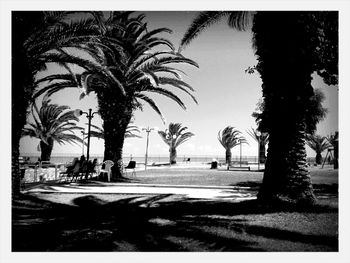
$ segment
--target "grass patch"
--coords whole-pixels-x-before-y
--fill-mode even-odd
[[[12,208],[12,251],[192,251],[338,251],[338,170],[322,169],[311,167],[310,172],[315,191],[319,199],[318,204],[312,207],[276,206],[261,205],[257,200],[246,201],[235,203],[229,200],[218,200],[190,199],[179,195],[159,194],[142,195],[132,194],[96,194],[92,195],[55,193],[45,194],[36,193],[24,195],[22,199],[14,202]],[[174,169],[165,168],[137,172],[137,177],[133,182],[162,184],[227,186],[236,185],[250,187],[251,191],[256,191],[260,185],[263,174],[259,172],[215,170],[203,168]]]
[[[326,202],[315,207],[306,207],[299,209],[292,207],[269,207],[259,204],[256,200],[237,203],[226,201],[213,201],[197,200],[175,197],[167,195],[142,196],[94,195],[77,195],[73,200],[71,205],[55,203],[42,199],[38,196],[25,195],[21,202],[16,202],[13,207],[13,226],[12,245],[13,251],[338,251],[338,215],[337,206],[330,202]]]

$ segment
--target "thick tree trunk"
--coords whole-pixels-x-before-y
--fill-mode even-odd
[[[169,151],[170,153],[170,164],[176,164],[177,152],[175,147],[170,147]]]
[[[117,93],[114,93],[114,90],[110,90],[110,91],[103,94],[102,93],[98,94],[99,110],[100,115],[103,120],[104,135],[105,145],[104,156],[104,160],[111,160],[115,163],[112,169],[111,181],[116,181],[122,177],[123,177],[123,152],[124,138],[127,126],[131,120],[132,114],[132,105],[126,101],[121,100],[121,95]]]
[[[19,139],[17,142],[17,145],[13,140],[12,145],[12,167],[11,171],[12,175],[12,199],[16,199],[20,194],[20,188],[21,176],[19,162],[19,155],[20,157],[19,150]]]
[[[314,203],[315,199],[309,173],[306,164],[305,140],[307,107],[310,98],[313,94],[313,89],[311,85],[311,76],[313,72],[311,55],[314,48],[311,41],[309,28],[305,26],[305,18],[302,12],[259,12],[255,15],[253,30],[257,56],[259,61],[257,68],[261,76],[263,83],[262,87],[265,106],[260,127],[263,131],[269,133],[269,144],[263,182],[257,198],[268,203],[274,200],[280,200],[295,203]]]
[[[35,74],[33,65],[29,65],[35,61],[28,59],[26,51],[23,46],[24,43],[28,37],[38,25],[42,25],[44,16],[43,12],[13,12],[12,15],[12,99],[12,177],[12,197],[14,198],[20,195],[20,184],[21,176],[19,166],[19,144],[21,136],[21,132],[26,122],[26,117],[28,105],[34,89],[33,84],[34,80],[33,77]],[[20,71],[20,78],[18,75]]]
[[[226,149],[225,156],[226,163],[229,165],[231,162],[232,155],[231,150],[232,149]]]
[[[49,137],[48,142],[49,144],[44,143],[46,142],[40,141],[41,157],[41,161],[50,161],[51,154],[53,149],[53,145],[54,143],[52,139],[50,138]]]
[[[294,125],[294,128],[284,129],[285,133],[281,133],[278,126],[275,131],[270,133],[269,141],[269,145],[265,167],[265,171],[262,185],[258,195],[258,198],[264,201],[278,200],[297,203],[305,202],[306,203],[313,203],[315,199],[309,173],[306,164],[305,135],[305,126],[302,122]]]
[[[123,176],[123,153],[124,137],[127,125],[131,118],[131,114],[125,114],[125,116],[119,115],[104,120],[104,133],[105,143],[104,160],[111,160],[114,162],[114,166],[112,168],[112,172],[111,181],[116,181]]]

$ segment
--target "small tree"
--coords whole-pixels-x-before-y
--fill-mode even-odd
[[[169,160],[171,164],[175,164],[176,163],[177,151],[176,152],[177,147],[186,141],[193,136],[194,136],[194,134],[190,132],[184,132],[189,128],[185,127],[182,127],[182,123],[169,123],[169,128],[164,131],[158,131],[158,133],[163,140],[168,146],[169,144],[169,149],[170,155]]]
[[[266,145],[268,142],[268,134],[266,133],[260,133],[259,135],[258,129],[254,130],[256,129],[250,128],[252,129],[247,131],[247,132],[254,140],[258,142],[259,146],[259,159],[260,163],[265,163],[266,157],[265,152],[266,154]]]
[[[83,128],[77,126],[76,123],[79,119],[74,116],[74,110],[66,111],[70,108],[67,106],[60,106],[56,104],[50,104],[50,100],[43,100],[40,110],[38,109],[36,104],[33,104],[31,112],[35,122],[30,122],[22,129],[22,136],[28,136],[40,139],[38,147],[41,152],[41,161],[50,161],[52,151],[55,141],[61,144],[66,142],[73,143],[77,142],[82,143],[82,139],[75,135],[73,131],[79,130],[83,130]]]
[[[339,133],[336,131],[334,135],[332,134],[331,133],[328,137],[327,135],[327,141],[330,143],[334,150],[334,162],[333,160],[334,169],[338,169],[338,137]]]
[[[327,138],[319,135],[314,135],[308,134],[306,137],[306,143],[310,148],[316,152],[316,158],[315,160],[316,164],[321,164],[322,162],[322,152],[327,149],[331,146],[326,139]]]
[[[231,158],[232,156],[231,149],[241,143],[247,143],[245,137],[241,136],[241,132],[230,126],[227,126],[221,133],[221,129],[218,133],[218,139],[222,146],[225,148],[226,152],[226,163],[229,164],[231,163]]]

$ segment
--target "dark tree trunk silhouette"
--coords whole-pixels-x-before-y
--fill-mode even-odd
[[[265,163],[266,159],[266,146],[264,142],[260,142],[259,155],[259,160],[261,164]]]
[[[320,152],[317,152],[315,160],[316,164],[319,164],[317,165],[322,164],[322,156]]]
[[[232,156],[231,149],[227,148],[229,149],[226,149],[225,154],[226,163],[229,165],[231,162]]]
[[[98,98],[99,107],[99,111],[100,115],[103,120],[104,138],[105,141],[104,160],[111,160],[115,163],[112,169],[111,181],[116,181],[123,176],[123,152],[124,138],[127,127],[131,119],[132,115],[132,108],[131,103],[126,100],[120,99],[121,95],[117,91],[112,89],[109,89],[104,93],[97,94]]]
[[[311,59],[307,54],[312,54],[311,45],[312,38],[309,34],[302,12],[258,12],[255,17],[253,28],[259,63],[257,67],[263,82],[263,94],[265,105],[265,118],[261,124],[263,130],[269,132],[269,144],[263,182],[257,198],[265,201],[280,200],[299,203],[304,202],[311,203],[316,202],[308,170],[306,164],[305,135],[306,129],[305,114],[308,102],[313,93],[313,89],[311,85],[311,75],[313,71]]]
[[[12,160],[12,197],[15,198],[20,195],[20,184],[21,176],[19,166],[19,143],[21,136],[22,130],[26,122],[27,109],[33,90],[34,73],[23,45],[28,36],[32,33],[36,26],[41,24],[43,16],[42,12],[29,12],[21,11],[12,13],[12,98],[11,96],[12,104]]]
[[[41,161],[50,161],[51,154],[53,149],[54,142],[52,138],[48,138],[48,144],[42,141],[40,141],[41,157]]]
[[[176,164],[177,152],[176,147],[170,147],[169,151],[170,153],[170,164]]]

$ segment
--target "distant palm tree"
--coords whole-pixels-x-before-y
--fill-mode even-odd
[[[306,137],[306,143],[310,148],[316,152],[316,158],[315,160],[316,164],[321,164],[322,162],[322,152],[327,149],[331,146],[329,142],[327,141],[326,137],[318,135],[314,135],[308,134]]]
[[[326,138],[329,143],[332,147],[336,147],[335,146],[338,140],[338,132],[335,132],[335,134],[331,134],[326,136]]]
[[[226,152],[226,163],[229,164],[231,163],[231,158],[232,156],[231,149],[241,143],[247,143],[246,139],[242,136],[240,136],[241,132],[230,126],[227,126],[221,133],[221,129],[218,133],[218,139],[222,146],[225,148]]]
[[[127,127],[126,130],[125,134],[125,138],[142,138],[141,136],[136,134],[136,133],[140,133],[140,131],[138,127],[134,125],[130,125],[134,122],[131,121]],[[91,129],[95,129],[90,131],[90,136],[93,137],[100,139],[104,139],[104,132],[103,128],[99,127],[95,125],[91,125]]]
[[[339,133],[337,132],[334,133],[336,134],[331,134],[327,136],[327,140],[333,148],[334,152],[334,158],[333,162],[334,166],[334,169],[338,169],[338,154],[339,156],[338,149],[339,151],[338,143],[339,145],[338,139]]]
[[[28,136],[40,139],[38,147],[41,152],[41,161],[50,161],[52,151],[55,141],[61,144],[66,142],[71,143],[82,143],[82,139],[75,135],[73,131],[79,130],[83,130],[83,128],[77,126],[78,118],[74,114],[74,110],[68,110],[69,106],[60,106],[56,104],[50,104],[50,100],[44,99],[40,110],[38,109],[36,104],[33,104],[31,112],[35,122],[28,122],[22,131],[22,136]]]
[[[193,93],[194,89],[181,79],[182,70],[175,68],[176,64],[186,64],[198,67],[197,63],[176,52],[172,42],[158,35],[162,33],[171,33],[171,29],[159,28],[148,31],[147,24],[144,20],[145,15],[131,16],[132,12],[110,12],[108,17],[102,12],[89,12],[90,17],[77,21],[64,21],[56,26],[56,34],[48,35],[51,29],[43,32],[37,46],[33,45],[33,51],[41,49],[47,45],[56,52],[46,52],[40,55],[39,59],[48,62],[59,63],[66,66],[68,73],[51,75],[39,80],[37,84],[49,82],[48,86],[38,90],[36,97],[46,92],[50,95],[65,88],[82,88],[82,97],[92,92],[96,92],[99,108],[99,113],[103,121],[105,145],[104,158],[112,160],[115,164],[112,169],[112,180],[117,180],[123,173],[122,152],[126,129],[135,110],[142,109],[144,104],[148,105],[159,114],[164,121],[163,115],[150,94],[159,94],[169,98],[186,110],[186,106],[174,91],[174,88],[189,95],[197,103]],[[68,53],[65,48],[74,48],[90,55],[91,60]],[[85,70],[81,73],[74,72],[67,65],[67,63],[78,65]],[[166,50],[160,50],[165,46]]]
[[[259,143],[259,159],[260,163],[265,163],[266,158],[265,151],[266,153],[266,148],[265,148],[268,142],[268,133],[260,133],[260,135],[258,135],[258,130],[256,129],[250,128],[252,129],[247,131],[247,132],[253,139]]]
[[[170,155],[169,160],[171,164],[175,164],[176,163],[177,151],[176,152],[177,147],[195,135],[194,134],[190,132],[184,132],[189,128],[185,127],[182,127],[182,123],[170,123],[168,128],[164,131],[158,131],[158,133],[163,140],[168,146],[169,144],[169,149]]]

